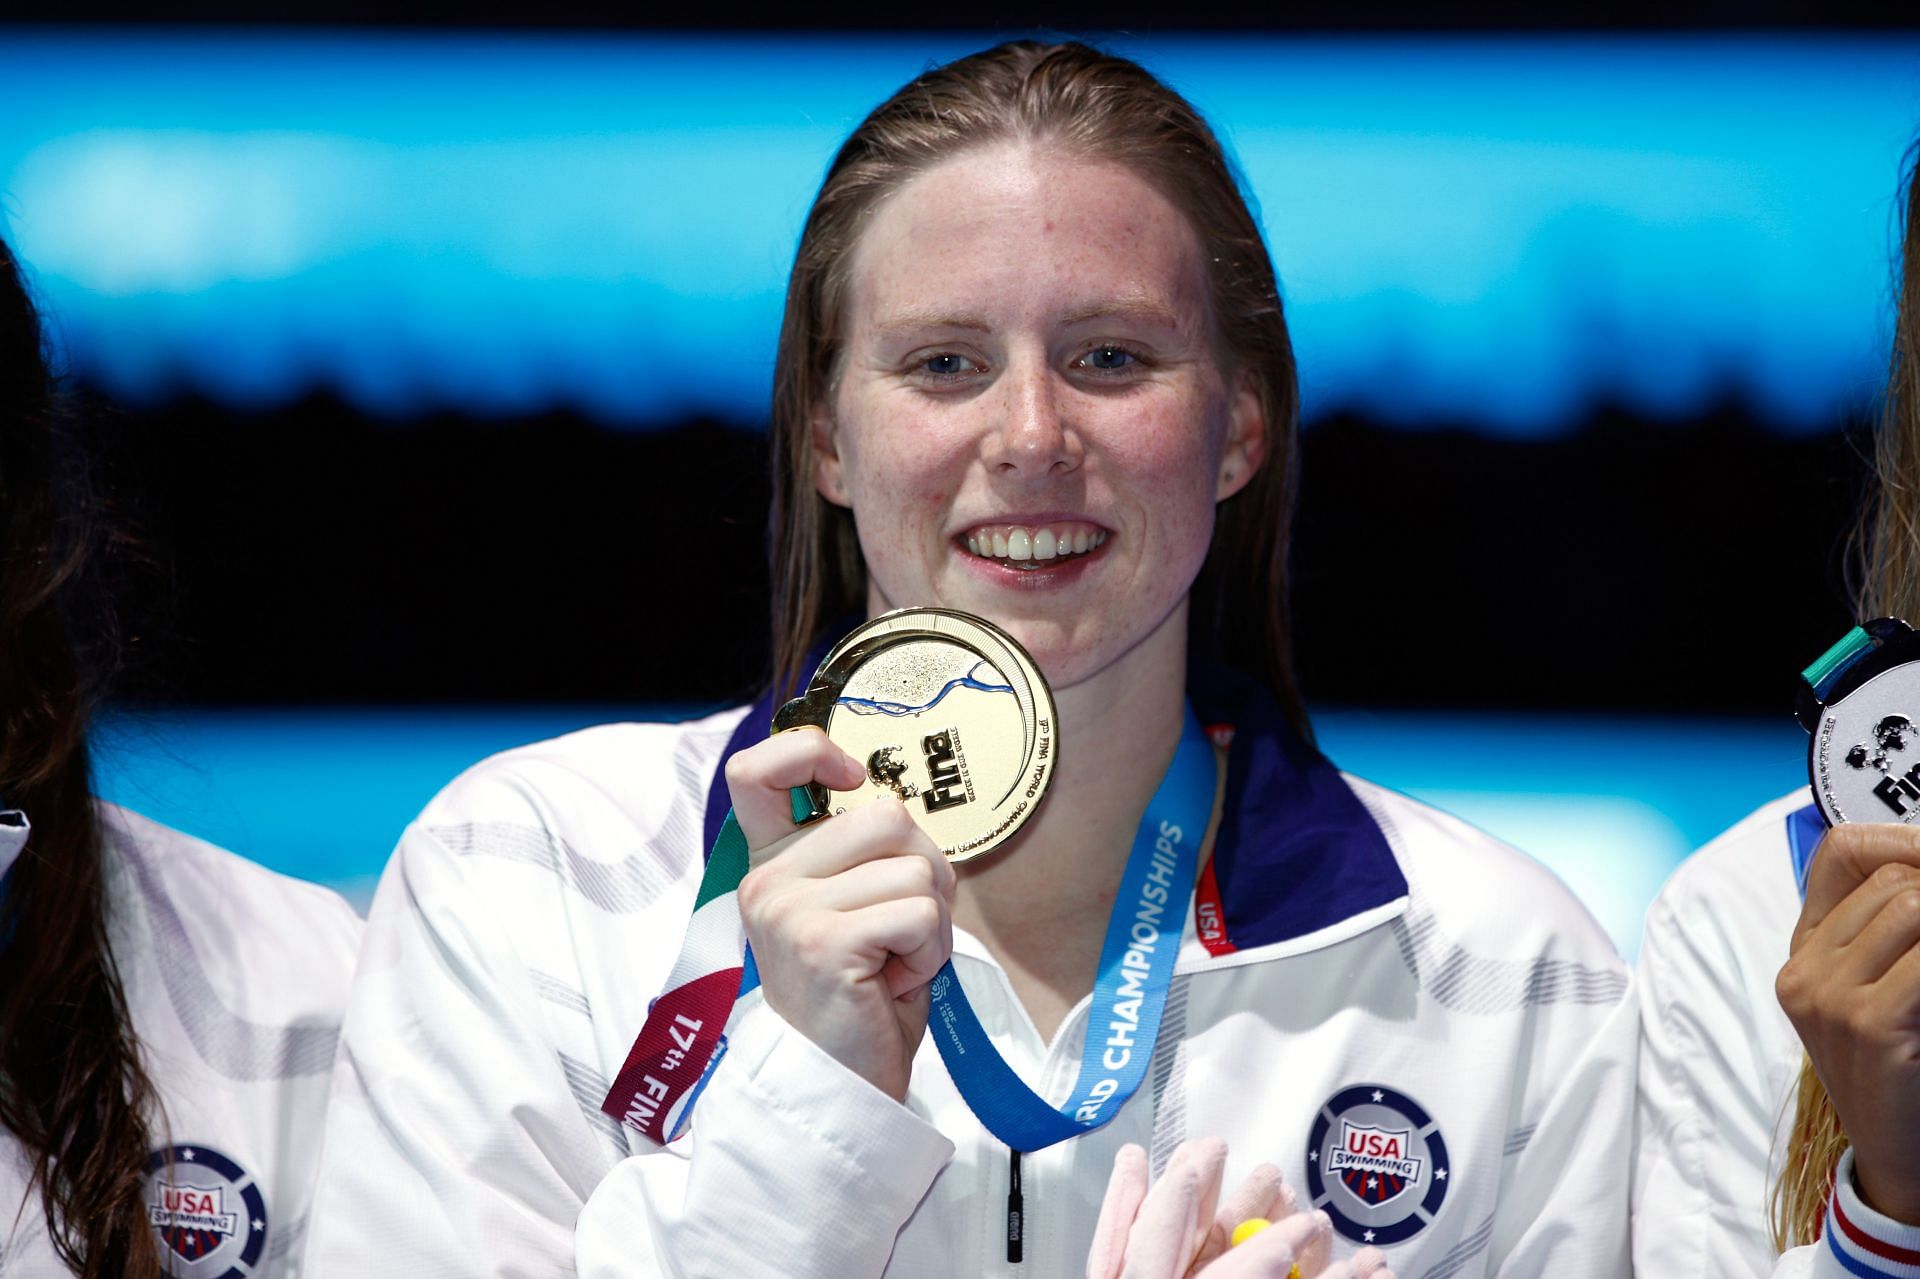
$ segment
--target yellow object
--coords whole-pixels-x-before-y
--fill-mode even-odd
[[[1244,1221],[1234,1229],[1231,1235],[1231,1245],[1237,1247],[1246,1242],[1262,1231],[1270,1227],[1272,1223],[1267,1219],[1255,1217]],[[1288,1279],[1296,1279],[1291,1274]]]

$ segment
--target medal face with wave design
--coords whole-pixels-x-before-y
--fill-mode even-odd
[[[813,724],[866,767],[866,778],[855,791],[830,792],[816,784],[804,788],[815,814],[843,812],[891,793],[954,862],[994,850],[1024,824],[1044,797],[1057,761],[1057,720],[1049,688],[1033,661],[1008,634],[982,619],[952,610],[923,608],[898,610],[874,619],[845,637],[823,660],[804,696],[784,705],[774,717],[775,732]]]

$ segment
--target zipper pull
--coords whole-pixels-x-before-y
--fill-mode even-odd
[[[1021,1178],[1021,1152],[1010,1147],[1010,1165],[1006,1228],[1007,1260],[1011,1265],[1023,1262],[1024,1226],[1023,1196]]]

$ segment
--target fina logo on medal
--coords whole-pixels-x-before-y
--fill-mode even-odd
[[[1920,661],[1904,661],[1878,673],[1820,709],[1809,742],[1809,773],[1816,799],[1829,825],[1851,821],[1915,823],[1920,820]]]
[[[1053,702],[1044,677],[1017,642],[987,621],[950,610],[922,608],[889,612],[850,632],[823,658],[802,696],[785,703],[774,715],[775,732],[801,727],[820,727],[838,747],[865,763],[865,779],[852,790],[830,792],[815,782],[801,788],[807,820],[846,811],[887,794],[899,800],[952,862],[980,856],[1001,846],[1024,824],[1044,796],[1058,757]]]
[[[1913,722],[1905,715],[1896,714],[1883,717],[1872,729],[1870,740],[1853,744],[1845,758],[1846,766],[1861,771],[1871,769],[1883,775],[1871,791],[1896,817],[1907,814],[1907,800],[1920,799],[1920,762],[1915,763],[1903,773],[1895,775],[1891,756],[1906,751],[1916,732]]]
[[[1315,1119],[1307,1149],[1307,1184],[1313,1207],[1326,1211],[1336,1231],[1353,1242],[1381,1246],[1402,1242],[1426,1228],[1438,1214],[1446,1199],[1451,1173],[1446,1147],[1437,1125],[1419,1105],[1404,1094],[1379,1085],[1363,1084],[1342,1089],[1326,1102]]]
[[[264,1253],[267,1236],[267,1214],[263,1195],[256,1181],[229,1157],[204,1146],[176,1145],[155,1150],[148,1160],[146,1201],[149,1219],[160,1245],[170,1253],[170,1273],[190,1279],[249,1279]]]

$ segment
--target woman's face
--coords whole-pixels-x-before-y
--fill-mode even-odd
[[[1245,484],[1262,456],[1265,423],[1252,385],[1230,385],[1217,357],[1201,249],[1186,219],[1145,181],[1120,165],[1075,159],[1049,148],[1007,144],[973,151],[918,176],[880,205],[852,254],[842,361],[829,406],[814,424],[818,490],[854,514],[869,579],[869,610],[933,604],[977,613],[1006,627],[1031,651],[1057,687],[1076,684],[1145,646],[1174,660],[1183,653],[1186,596],[1207,552],[1216,502]]]

